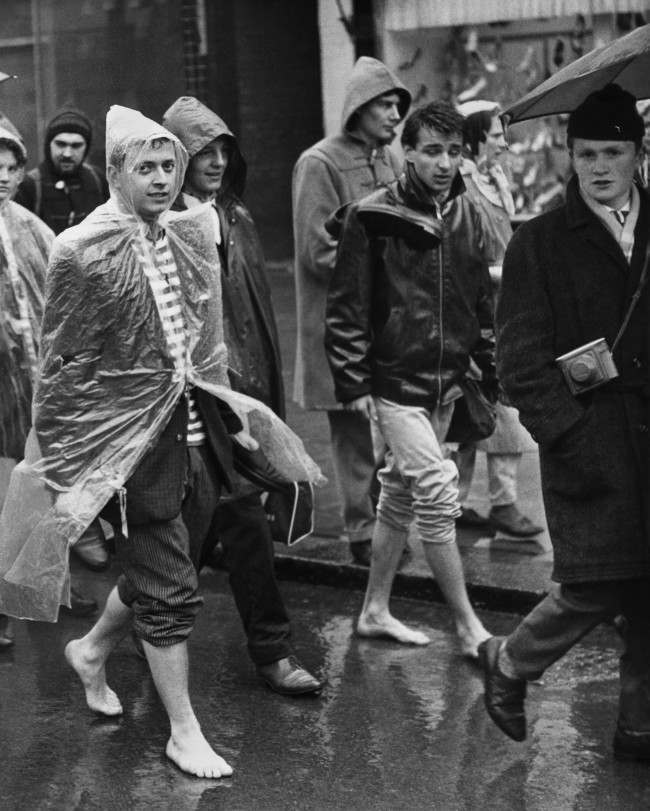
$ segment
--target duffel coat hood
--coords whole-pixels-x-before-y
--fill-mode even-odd
[[[411,102],[411,94],[389,68],[380,61],[371,57],[359,57],[354,66],[346,87],[342,113],[342,127],[344,131],[349,130],[351,117],[365,104],[378,96],[391,92],[397,93],[400,99],[398,107],[402,120],[407,113]]]

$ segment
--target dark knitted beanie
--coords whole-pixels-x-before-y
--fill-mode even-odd
[[[88,151],[90,147],[92,135],[92,127],[90,121],[81,111],[71,108],[58,112],[49,123],[47,127],[45,139],[46,144],[49,144],[56,135],[63,132],[76,133],[80,135],[85,139]]]
[[[590,94],[569,116],[567,131],[567,137],[601,141],[629,141],[640,142],[644,134],[644,123],[636,108],[636,101],[634,96],[616,84],[610,84]]]

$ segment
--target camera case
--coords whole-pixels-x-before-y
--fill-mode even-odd
[[[610,348],[605,338],[599,338],[560,356],[556,360],[563,373],[568,386],[573,394],[580,394],[603,385],[619,375]]]

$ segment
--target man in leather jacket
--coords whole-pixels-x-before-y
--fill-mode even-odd
[[[401,179],[351,205],[345,220],[327,304],[326,350],[334,378],[337,399],[348,409],[365,413],[381,433],[389,449],[385,466],[379,473],[381,486],[368,587],[357,630],[363,636],[388,636],[407,644],[428,644],[426,634],[407,627],[390,615],[388,604],[392,583],[411,520],[415,519],[429,565],[454,614],[456,628],[463,653],[476,658],[478,644],[488,636],[468,601],[455,534],[455,519],[459,514],[456,465],[445,457],[442,448],[460,390],[459,385],[472,363],[482,372],[483,386],[493,395],[496,388],[490,280],[479,214],[465,194],[458,170],[462,151],[462,118],[448,103],[434,102],[414,112],[405,123],[402,139],[406,161]]]

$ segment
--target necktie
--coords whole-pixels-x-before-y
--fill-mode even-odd
[[[626,220],[629,211],[617,210],[612,210],[612,213],[615,217],[621,226],[624,227]]]

